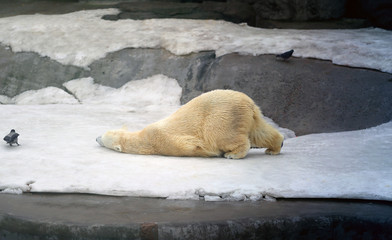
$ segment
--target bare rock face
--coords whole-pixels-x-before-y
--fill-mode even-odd
[[[214,51],[208,51],[181,56],[174,55],[163,49],[123,49],[123,50],[109,54],[104,58],[96,61],[89,66],[91,70],[91,75],[97,83],[117,88],[128,82],[128,81],[142,79],[149,77],[156,74],[163,74],[169,77],[176,79],[183,90],[182,102],[186,102],[202,93],[202,90],[199,85],[201,79],[205,79],[204,74],[206,74],[207,70],[216,59]]]
[[[264,22],[270,20],[285,21],[289,20],[294,21],[321,21],[341,18],[345,12],[345,0],[306,0],[302,1],[294,0],[253,0],[245,1],[230,1],[226,2],[214,1],[194,1],[184,2],[150,1],[121,3],[116,6],[122,11],[117,15],[108,15],[103,18],[108,20],[129,19],[171,18],[200,19],[219,19],[237,23],[246,23],[250,26],[267,26]]]
[[[339,0],[305,0],[301,1],[297,0],[266,0],[262,1],[255,1],[254,8],[258,17],[262,19],[279,20],[293,20],[297,21],[318,20],[325,20],[334,19],[342,17],[345,11],[345,1]]]
[[[282,126],[292,129],[299,135],[314,133],[354,130],[366,128],[390,121],[392,117],[392,94],[392,74],[378,72],[371,70],[338,66],[332,64],[331,62],[311,59],[293,58],[286,62],[276,61],[275,56],[268,55],[254,56],[243,56],[236,54],[230,54],[218,58],[209,69],[199,86],[204,91],[222,88],[232,89],[244,92],[253,98],[260,107],[265,115],[271,118]]]
[[[167,18],[199,19],[207,19],[224,20],[236,23],[240,23],[245,22],[254,27],[256,17],[252,6],[246,3],[237,1],[227,2],[210,1],[196,2],[184,2],[146,1],[142,2],[121,3],[116,6],[122,11],[118,15],[112,16],[109,15],[104,17],[104,19],[112,20],[125,19],[136,19]]]
[[[353,18],[365,18],[369,20],[372,24],[374,26],[390,30],[392,30],[392,1],[388,0],[347,0],[346,13],[347,16]]]
[[[65,66],[47,57],[42,57],[36,53],[28,52],[14,53],[9,49],[1,45],[0,46],[0,95],[4,95],[12,97],[28,90],[35,90],[50,86],[62,88],[62,83],[73,79],[87,76],[87,71],[81,68],[73,66]]]

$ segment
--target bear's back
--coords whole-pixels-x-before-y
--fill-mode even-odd
[[[179,109],[173,114],[159,123],[159,127],[164,126],[174,132],[186,132],[190,134],[199,134],[196,132],[205,131],[216,130],[220,128],[224,129],[229,128],[246,126],[246,128],[252,125],[253,118],[256,106],[251,98],[244,94],[243,93],[231,90],[215,90],[203,94],[193,99]]]
[[[211,110],[222,109],[229,107],[229,108],[240,107],[247,105],[254,105],[253,100],[245,94],[237,91],[231,90],[214,90],[203,94],[193,99],[182,107],[189,105],[192,107],[202,107],[211,108]]]

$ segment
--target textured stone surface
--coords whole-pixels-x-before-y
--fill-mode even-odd
[[[345,11],[345,5],[346,1],[340,0],[305,0],[301,1],[295,0],[266,0],[262,1],[256,1],[254,5],[255,10],[258,17],[262,19],[281,20],[299,20],[303,21],[312,20],[326,20],[340,18],[342,17]]]
[[[131,80],[143,79],[156,74],[163,74],[177,80],[183,89],[183,93],[182,102],[187,102],[192,98],[202,93],[202,89],[199,86],[199,80],[204,79],[204,75],[208,69],[215,60],[215,53],[212,51],[196,53],[183,56],[174,55],[163,49],[125,49],[120,51],[108,54],[106,58],[97,61],[90,65],[91,71],[91,75],[97,83],[117,88]]]
[[[146,2],[141,2],[121,3],[116,6],[121,10],[121,13],[115,16],[107,16],[103,19],[117,20],[118,19],[139,19],[162,18],[172,18],[195,19],[219,19],[237,23],[245,22],[254,27],[256,16],[252,6],[246,3],[233,1],[231,2],[218,2],[214,1],[192,2],[187,3],[156,1],[148,1]]]
[[[327,132],[362,129],[392,120],[392,94],[392,75],[370,70],[337,66],[328,61],[323,61],[311,59],[291,58],[288,62],[276,61],[275,57],[270,55],[252,56],[243,56],[236,54],[229,54],[217,59],[212,65],[204,78],[200,80],[200,88],[203,92],[221,88],[227,88],[242,91],[251,96],[260,107],[265,115],[270,117],[282,126],[292,129],[299,135],[318,132]]]
[[[22,92],[29,90],[35,90],[50,86],[58,87],[62,88],[62,83],[80,77],[86,76],[87,72],[83,69],[73,66],[65,66],[46,57],[42,57],[36,53],[29,52],[13,53],[10,49],[0,45],[0,95],[4,95],[12,97]]]
[[[115,3],[111,4],[108,0],[105,5],[97,1],[91,1],[65,0],[55,1],[51,0],[0,0],[0,17],[6,17],[18,15],[29,14],[34,14],[38,13],[43,14],[60,14],[83,10],[98,9],[114,7]]]
[[[392,30],[392,1],[388,0],[347,0],[346,11],[346,16],[353,18],[365,18],[371,21],[373,26],[380,27],[386,29]]]
[[[246,22],[249,26],[266,27],[274,27],[264,21],[272,20],[285,21],[289,20],[294,21],[315,21],[337,19],[342,17],[345,12],[345,1],[339,0],[308,0],[304,1],[286,0],[261,0],[259,1],[234,1],[224,2],[212,1],[190,2],[185,3],[177,2],[156,2],[152,1],[125,3],[118,4],[117,7],[122,11],[118,15],[112,16],[105,16],[104,18],[109,20],[128,19],[170,18],[203,19],[220,19],[236,23]],[[298,26],[304,23],[298,22]]]

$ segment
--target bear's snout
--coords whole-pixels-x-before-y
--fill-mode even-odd
[[[96,140],[99,144],[99,145],[104,147],[104,145],[102,141],[102,136],[98,136],[96,139]]]

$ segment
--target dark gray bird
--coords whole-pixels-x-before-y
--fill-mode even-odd
[[[291,50],[286,52],[285,52],[281,54],[276,55],[276,58],[279,60],[285,60],[289,59],[292,55],[294,51],[295,50]]]
[[[3,140],[7,142],[11,147],[13,143],[17,144],[19,146],[18,142],[18,138],[19,134],[13,129],[12,129],[9,134],[4,137]]]

